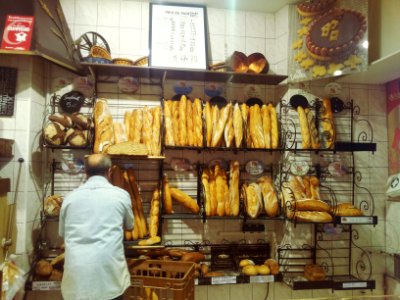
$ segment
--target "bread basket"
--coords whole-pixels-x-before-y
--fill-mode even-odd
[[[148,66],[148,56],[143,56],[145,57],[142,57],[133,62],[133,65],[138,66]]]
[[[134,62],[132,60],[125,58],[116,58],[112,60],[113,64],[120,65],[134,65]]]
[[[109,52],[106,49],[96,45],[95,45],[90,48],[90,55],[91,57],[102,58],[109,60],[111,60],[111,56]]]

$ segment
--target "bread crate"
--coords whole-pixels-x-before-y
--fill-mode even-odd
[[[194,300],[194,277],[195,265],[191,262],[169,261],[151,260],[147,260],[140,264],[130,269],[131,277],[131,286],[125,294],[124,299],[135,300],[143,299],[158,300]]]

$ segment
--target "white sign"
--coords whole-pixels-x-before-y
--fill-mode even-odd
[[[341,217],[341,223],[344,224],[373,224],[373,217],[367,216],[363,217]]]
[[[186,6],[171,4],[150,3],[150,46],[149,65],[157,67],[165,67],[195,69],[207,69],[207,39],[205,21],[206,10],[205,6],[191,5]]]
[[[212,277],[211,279],[211,283],[212,285],[223,284],[236,284],[236,276],[220,276],[216,277]]]
[[[272,275],[258,275],[256,276],[250,276],[250,283],[267,283],[274,282],[274,276]]]
[[[49,291],[60,290],[61,288],[61,281],[36,281],[32,282],[32,290],[35,291]]]
[[[343,288],[347,289],[358,288],[367,288],[367,282],[345,282],[347,283],[343,283]]]

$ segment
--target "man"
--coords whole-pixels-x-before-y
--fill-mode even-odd
[[[130,196],[126,191],[112,185],[108,180],[112,163],[108,156],[101,154],[94,154],[87,157],[85,163],[85,169],[88,179],[84,184],[67,195],[63,202],[60,215],[59,230],[59,235],[64,238],[65,248],[65,256],[64,273],[61,288],[64,300],[122,300],[123,294],[130,284],[130,276],[124,254],[123,241],[123,228],[132,229],[133,217]]]

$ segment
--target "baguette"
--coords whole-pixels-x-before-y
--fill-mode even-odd
[[[314,149],[318,149],[320,148],[320,144],[319,140],[318,131],[316,127],[315,118],[313,114],[310,110],[311,109],[306,108],[305,111],[305,112],[307,119],[310,134],[311,142],[311,148]]]
[[[305,189],[305,194],[306,198],[311,199],[321,199],[319,198],[313,198],[312,195],[311,189],[310,176],[304,176],[302,179]]]
[[[321,199],[319,185],[319,179],[317,177],[313,176],[310,179],[311,199]]]
[[[164,176],[163,183],[163,189],[164,203],[163,201],[164,212],[167,214],[172,214],[173,212],[172,203],[172,199],[170,191],[170,189],[167,176]]]
[[[179,119],[179,101],[172,101],[172,121],[173,135],[175,143],[175,145],[180,146],[184,146],[180,144],[179,133],[180,128],[179,125],[180,120]]]
[[[225,193],[226,175],[224,170],[217,164],[216,163],[214,173],[215,171],[215,179],[217,206],[217,215],[220,216],[224,216],[225,214]]]
[[[149,154],[157,156],[160,155],[161,151],[161,137],[160,133],[161,121],[161,108],[160,106],[155,106],[152,110],[151,109],[153,122],[152,125],[151,147],[152,152]]]
[[[265,148],[270,149],[271,149],[271,121],[270,112],[267,105],[263,104],[261,108],[262,122],[263,133],[265,144]]]
[[[262,198],[264,206],[265,212],[266,213],[268,217],[274,217],[278,215],[279,204],[278,203],[278,199],[273,186],[271,178],[266,176],[261,176],[257,181],[261,188]]]
[[[337,216],[363,216],[363,215],[362,211],[358,208],[354,206],[350,203],[342,203],[337,205],[331,210],[332,214],[333,214]]]
[[[136,109],[132,112],[132,116],[130,125],[130,136],[129,140],[133,141],[135,143],[141,143],[142,139],[143,116],[143,112],[142,109]]]
[[[150,246],[161,242],[161,240],[160,236],[153,236],[155,237],[151,237],[145,240],[142,240],[138,242],[138,245],[141,246]]]
[[[193,262],[198,263],[201,261],[205,260],[205,257],[203,253],[199,252],[187,252],[189,253],[185,253],[181,258],[181,261]]]
[[[112,165],[111,170],[111,183],[116,186],[120,188],[124,189],[124,181],[123,170],[117,165]]]
[[[187,141],[186,146],[194,146],[195,141],[194,128],[194,122],[193,105],[192,101],[188,100],[187,99],[186,106],[186,125],[187,137]]]
[[[118,144],[127,141],[127,138],[124,126],[125,125],[120,122],[113,122],[114,140],[115,144]]]
[[[164,102],[164,112],[165,132],[165,144],[167,145],[174,146],[175,144],[173,132],[172,107],[172,100],[167,100],[165,101]]]
[[[205,168],[202,172],[202,176],[201,178],[203,187],[204,195],[205,210],[206,216],[211,216],[211,197],[210,193],[209,176],[209,169]]]
[[[246,135],[246,147],[250,148],[251,147],[252,147],[250,132],[249,125],[249,108],[246,103],[242,103],[240,106],[242,117],[245,129]]]
[[[124,233],[124,240],[128,241],[132,240],[132,231],[128,230],[125,230]]]
[[[223,195],[224,211],[224,215],[227,216],[231,215],[230,196],[228,183],[227,176],[226,172],[223,169],[223,179],[224,177],[223,186]]]
[[[147,148],[149,153],[152,153],[152,130],[153,116],[150,109],[146,106],[143,109],[143,119],[142,136],[142,140],[144,144],[145,144]]]
[[[213,129],[213,133],[211,146],[213,147],[217,147],[220,145],[222,136],[223,133],[227,122],[230,115],[231,115],[232,105],[231,103],[230,103],[221,109],[219,118],[217,120],[213,119],[214,124],[216,124],[215,131]]]
[[[134,174],[134,170],[130,167],[127,171],[128,176],[129,180],[129,185],[130,185],[136,200],[136,204],[138,212],[140,224],[141,224],[141,228],[143,236],[147,235],[147,226],[142,203],[142,198],[141,198]]]
[[[296,200],[306,199],[305,186],[303,185],[302,178],[297,176],[292,176],[289,181],[289,186],[293,193]]]
[[[260,106],[258,104],[254,104],[256,105],[251,106],[249,111],[250,111],[249,121],[250,125],[250,133],[252,146],[255,148],[265,148],[265,141],[263,131],[262,119]]]
[[[229,191],[229,195],[230,215],[233,216],[238,216],[239,212],[240,205],[239,194],[239,187],[240,167],[239,162],[235,160],[230,162],[230,170]]]
[[[273,149],[277,149],[279,144],[279,139],[278,122],[277,113],[275,108],[271,103],[267,105],[270,113],[271,127],[271,148]]]
[[[160,192],[158,188],[156,188],[153,193],[152,199],[151,201],[150,216],[149,229],[149,233],[150,237],[154,237],[157,236],[158,232],[159,224],[160,202]]]
[[[213,140],[217,127],[221,112],[218,106],[217,105],[213,105],[211,108],[212,118],[212,133],[210,142],[210,146],[212,146],[213,142]],[[218,140],[218,144],[219,146],[219,142]]]
[[[194,127],[194,131],[195,141],[194,146],[201,147],[203,146],[203,131],[202,110],[202,105],[200,99],[196,98],[195,99],[193,103],[193,109]]]
[[[325,147],[328,149],[332,149],[336,140],[336,133],[332,110],[331,106],[331,102],[329,99],[325,98],[322,100],[322,104],[321,121],[323,130],[323,134],[326,138]]]
[[[207,146],[211,146],[212,137],[213,127],[212,110],[211,106],[209,102],[206,102],[205,105],[204,113],[206,124],[206,144]]]
[[[235,144],[236,148],[237,148],[241,147],[243,139],[243,119],[241,111],[238,103],[237,102],[234,106],[233,111],[233,120],[234,136]]]
[[[233,114],[232,109],[230,109],[228,118],[224,131],[224,138],[226,147],[230,148],[233,144],[234,134],[233,117]]]
[[[129,140],[130,134],[130,125],[132,117],[132,112],[130,111],[126,111],[124,114],[124,125],[126,137],[126,140]]]
[[[210,195],[210,207],[211,211],[210,212],[210,216],[216,216],[217,214],[217,209],[218,203],[216,191],[216,178],[215,173],[213,169],[210,169],[209,176]]]
[[[297,200],[295,204],[295,209],[298,211],[316,211],[325,212],[329,213],[331,210],[330,206],[326,203],[324,201],[311,199],[304,199],[302,200]]]
[[[107,99],[99,98],[96,102],[94,109],[95,139],[93,149],[93,153],[105,153],[108,147],[114,144],[114,138],[113,119],[109,108]]]
[[[325,212],[315,211],[296,211],[294,215],[295,219],[300,222],[308,222],[323,223],[327,223],[332,222],[332,217],[329,213]]]
[[[179,132],[178,133],[179,145],[182,146],[187,146],[187,118],[190,117],[186,115],[187,113],[187,99],[185,95],[182,95],[179,102],[179,119],[178,128]]]
[[[261,199],[261,190],[258,184],[254,183],[252,183],[246,187],[246,208],[248,216],[252,218],[257,218],[260,213],[262,208]]]
[[[140,238],[144,237],[144,228],[142,227],[142,223],[140,220],[140,216],[139,211],[137,205],[137,200],[130,184],[129,177],[127,170],[123,170],[124,182],[124,186],[125,190],[129,193],[131,199],[131,203],[134,217],[134,228],[132,234],[133,238]]]
[[[195,200],[185,193],[180,190],[176,188],[172,188],[172,186],[170,189],[171,197],[175,200],[181,204],[185,207],[189,209],[192,213],[198,214],[200,210],[199,206]]]
[[[306,114],[304,109],[300,106],[298,106],[297,109],[300,126],[302,142],[302,148],[305,149],[310,149],[311,147],[311,140],[309,128]]]

